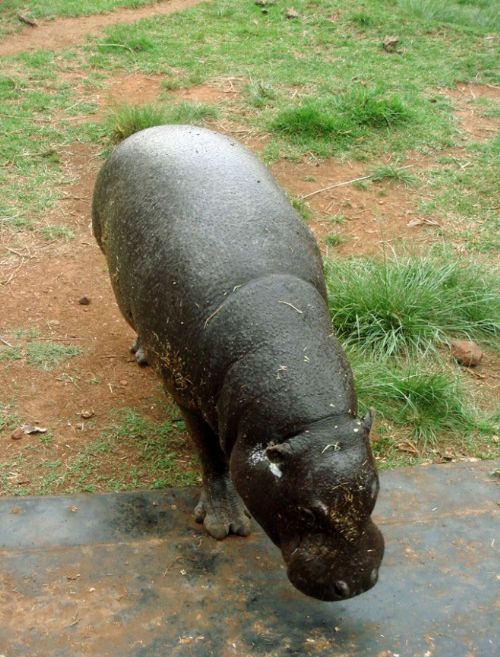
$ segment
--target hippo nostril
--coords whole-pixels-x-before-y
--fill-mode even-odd
[[[378,577],[378,572],[377,568],[375,568],[371,571],[370,578],[370,582],[373,586],[377,581]]]
[[[345,598],[349,596],[350,595],[350,591],[349,587],[345,581],[340,580],[335,582],[334,589],[336,593],[339,597]]]

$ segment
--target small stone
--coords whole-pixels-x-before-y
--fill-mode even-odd
[[[128,381],[126,380],[120,380],[120,385],[125,386],[129,385],[128,384]]]
[[[82,296],[79,300],[79,302],[77,302],[81,305],[90,305],[91,301],[87,296]]]
[[[92,418],[95,414],[95,412],[94,411],[90,409],[85,409],[87,410],[83,410],[80,412],[80,416],[84,419],[88,419]]]
[[[11,437],[12,440],[18,440],[22,439],[24,435],[25,435],[23,430],[20,427],[12,432]]]
[[[299,16],[298,12],[294,9],[293,8],[289,8],[286,12],[286,18],[291,19],[297,19]]]
[[[456,340],[451,343],[451,349],[453,357],[456,359],[458,363],[467,367],[475,367],[480,363],[483,355],[479,347],[475,342],[464,340]]]

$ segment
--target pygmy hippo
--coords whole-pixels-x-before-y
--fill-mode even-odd
[[[368,437],[373,417],[357,418],[352,373],[330,323],[321,258],[313,237],[267,170],[248,150],[230,138],[202,128],[175,125],[150,128],[132,135],[116,148],[99,173],[93,199],[93,226],[95,237],[107,258],[112,285],[122,314],[137,333],[136,357],[153,365],[179,406],[201,457],[204,487],[194,516],[218,540],[232,532],[245,536],[250,532],[249,512],[281,550],[290,580],[302,593],[324,600],[339,600],[360,594],[375,585],[383,552],[383,537],[370,517],[380,488]]]

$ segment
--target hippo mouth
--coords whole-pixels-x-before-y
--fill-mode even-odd
[[[356,543],[349,543],[340,538],[319,534],[315,534],[291,541],[282,548],[283,557],[287,565],[287,574],[290,581],[299,591],[311,597],[325,601],[337,601],[351,598],[367,591],[375,585],[378,580],[378,573],[384,550],[384,544],[382,535],[374,523],[370,521]]]

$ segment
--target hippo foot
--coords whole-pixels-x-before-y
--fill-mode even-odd
[[[201,494],[200,500],[194,511],[194,516],[196,521],[203,524],[208,534],[221,541],[230,533],[247,536],[251,533],[251,523],[249,514],[235,489],[231,480],[226,475],[213,480],[205,486]]]
[[[148,362],[144,351],[140,344],[139,338],[137,337],[129,350],[135,355],[136,362],[137,360],[138,365],[143,366],[147,366]]]

